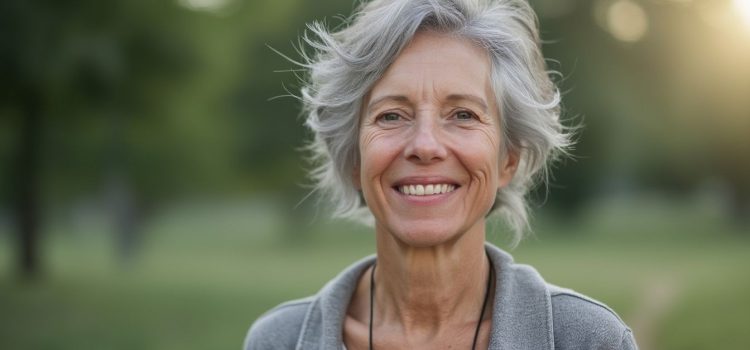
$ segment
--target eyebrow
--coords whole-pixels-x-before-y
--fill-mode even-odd
[[[484,113],[487,113],[488,109],[487,104],[484,99],[478,96],[471,94],[451,94],[446,97],[446,100],[451,101],[456,101],[465,100],[473,102],[481,107]],[[380,104],[386,101],[405,102],[409,102],[409,98],[403,95],[384,95],[386,96],[379,97],[373,100],[368,104],[367,109],[368,113],[375,107]]]
[[[403,95],[386,95],[373,100],[368,104],[367,109],[368,114],[373,108],[382,103],[386,101],[390,100],[398,102],[409,102],[409,98]]]
[[[470,94],[450,94],[446,99],[450,101],[468,100],[480,106],[485,114],[488,110],[488,106],[484,99],[478,96]]]

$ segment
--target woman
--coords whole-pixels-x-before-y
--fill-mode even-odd
[[[320,40],[305,39],[318,51],[303,64],[310,71],[309,84],[301,90],[307,113],[307,125],[316,135],[312,149],[321,166],[312,174],[319,188],[335,202],[337,215],[374,221],[377,254],[351,265],[314,296],[282,304],[260,317],[252,326],[245,341],[245,349],[636,349],[630,329],[606,306],[574,292],[545,283],[532,267],[516,264],[508,254],[485,242],[486,217],[494,211],[502,213],[518,240],[528,224],[524,195],[550,160],[570,146],[569,136],[559,122],[559,94],[548,76],[540,48],[536,18],[529,6],[522,0],[376,0],[362,6],[347,27],[333,34],[317,24],[310,28]]]

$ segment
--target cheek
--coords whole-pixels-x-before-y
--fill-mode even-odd
[[[454,149],[461,154],[461,158],[472,175],[478,178],[489,185],[494,185],[499,176],[501,155],[500,152],[500,141],[499,132],[495,132],[492,127],[486,127],[467,131],[458,137],[454,137]]]
[[[363,130],[360,135],[359,145],[360,157],[361,178],[363,187],[369,185],[365,182],[379,177],[398,154],[399,141],[385,132],[379,130],[370,132]]]

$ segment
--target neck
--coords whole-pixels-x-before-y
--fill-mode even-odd
[[[375,298],[375,324],[386,324],[400,326],[402,334],[414,336],[434,334],[445,328],[467,325],[476,325],[477,319],[482,307],[490,266],[484,251],[484,223],[482,222],[455,240],[437,246],[416,248],[399,241],[391,234],[376,228],[377,238],[378,263],[375,278],[376,289]]]

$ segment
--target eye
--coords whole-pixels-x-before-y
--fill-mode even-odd
[[[458,120],[471,120],[475,118],[475,115],[472,113],[468,111],[459,111],[455,113],[455,118]]]
[[[382,115],[381,115],[380,119],[383,121],[388,122],[393,122],[398,121],[402,118],[401,117],[399,114],[391,112],[390,112]]]

